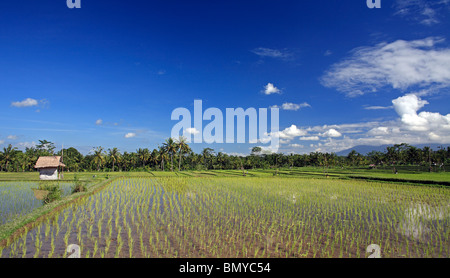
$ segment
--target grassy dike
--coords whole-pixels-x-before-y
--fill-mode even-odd
[[[102,190],[117,178],[112,178],[108,180],[98,181],[94,181],[95,183],[88,186],[88,191],[72,194],[59,200],[43,206],[36,209],[31,212],[1,226],[0,227],[0,248],[3,248],[13,241],[26,231],[31,229],[40,224],[42,220],[55,214],[67,207],[70,204],[82,198],[88,197]]]

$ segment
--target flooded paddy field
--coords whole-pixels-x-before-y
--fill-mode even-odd
[[[13,181],[9,182],[0,182],[0,226],[10,221],[19,216],[25,215],[36,208],[40,207],[43,205],[42,201],[35,198],[32,188],[38,188],[40,182],[22,181]],[[67,182],[58,182],[62,191],[62,197],[66,196],[70,194],[73,183]],[[57,182],[51,182],[55,184]]]
[[[170,258],[212,258],[217,257],[240,258],[302,258],[306,257],[325,258],[365,258],[372,254],[367,251],[368,245],[379,245],[381,257],[450,257],[450,190],[445,188],[429,187],[347,180],[230,177],[226,178],[127,178],[116,178],[102,191],[72,203],[62,210],[28,230],[1,250],[0,257],[58,258],[71,256],[74,245],[82,258],[120,257],[149,258],[163,257]]]

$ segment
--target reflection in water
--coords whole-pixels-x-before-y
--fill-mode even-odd
[[[412,237],[417,240],[423,239],[426,234],[430,233],[432,228],[433,222],[440,221],[444,220],[444,214],[445,216],[444,208],[440,207],[433,207],[429,205],[425,204],[413,204],[410,208],[406,209],[403,220],[399,223],[398,228],[398,232],[406,236]]]

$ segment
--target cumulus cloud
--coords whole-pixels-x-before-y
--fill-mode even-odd
[[[0,140],[0,145],[4,144],[6,142],[4,140]]]
[[[136,133],[129,133],[125,134],[124,138],[128,138],[126,139],[136,137]]]
[[[16,140],[19,138],[15,135],[10,135],[6,137],[8,138],[6,139],[12,140]]]
[[[296,137],[303,136],[307,134],[307,131],[305,130],[300,129],[295,125],[291,125],[290,127],[278,132],[278,135],[280,139],[286,139],[291,140]]]
[[[413,95],[406,95],[402,97],[400,97],[392,101],[395,111],[401,116],[408,114],[416,114],[417,111],[429,103],[425,100],[421,100],[419,96]]]
[[[103,120],[101,119],[97,119],[99,120],[96,120],[95,124],[98,125],[102,125],[103,124]]]
[[[199,131],[195,128],[187,128],[185,131],[185,133],[195,135],[200,133],[200,131]]]
[[[280,94],[281,92],[282,91],[273,85],[275,84],[269,83],[264,87],[264,94],[268,95],[275,94]]]
[[[343,135],[335,129],[329,129],[329,130],[321,134],[320,135],[320,136],[325,137],[340,137]]]
[[[303,136],[305,137],[300,137],[299,140],[304,141],[317,141],[321,139],[317,136]]]
[[[389,135],[390,133],[390,131],[388,127],[378,127],[371,129],[368,133],[368,135],[374,136],[378,136]]]
[[[22,101],[19,101],[13,102],[12,101],[11,106],[20,108],[25,107],[29,107],[36,106],[38,105],[38,101],[34,99],[30,98],[28,98]]]
[[[442,115],[438,113],[426,112],[416,113],[423,107],[429,103],[425,100],[423,100],[418,96],[410,94],[398,98],[392,101],[394,108],[397,113],[401,118],[402,123],[404,123],[407,129],[414,131],[424,131],[445,130],[450,133],[450,114]],[[435,135],[431,137],[437,138]]]
[[[368,93],[375,92],[384,87],[391,87],[394,89],[405,90],[412,87],[428,88],[432,86],[445,87],[450,87],[450,48],[437,48],[436,46],[444,41],[442,38],[431,37],[426,39],[409,41],[400,40],[390,43],[381,43],[371,47],[361,47],[353,50],[350,56],[342,61],[332,66],[321,78],[321,82],[325,87],[335,88],[339,91],[344,93],[348,96],[356,96]]]

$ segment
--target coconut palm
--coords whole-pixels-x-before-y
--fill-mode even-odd
[[[11,162],[13,161],[16,154],[17,147],[12,147],[11,143],[7,146],[9,147],[3,148],[2,157],[3,162],[4,160],[6,172],[7,170],[8,172],[8,167]]]
[[[109,149],[109,158],[112,162],[112,170],[114,173],[115,168],[115,164],[118,160],[120,156],[120,152],[119,151],[116,147],[112,149]]]
[[[105,152],[104,154],[103,149],[100,145],[100,147],[97,147],[94,151],[94,156],[93,161],[96,165],[97,163],[97,171],[101,170],[100,169],[100,167],[105,161]]]
[[[162,171],[166,170],[164,168],[164,161],[167,160],[168,160],[168,153],[166,148],[164,147],[159,147],[158,158],[161,162],[162,167]]]
[[[177,148],[177,143],[172,139],[174,138],[169,138],[163,143],[163,147],[168,151],[166,152],[170,155],[171,161],[171,171],[173,171],[173,156],[175,152],[176,154]]]
[[[188,144],[187,145],[187,140],[185,137],[181,136],[180,136],[176,143],[179,151],[179,171],[181,171],[181,161],[183,154],[188,153],[191,151],[191,150]]]
[[[149,162],[153,163],[153,164],[156,168],[158,164],[158,151],[155,149],[153,149],[152,153],[151,153],[149,158]]]
[[[207,148],[203,149],[202,153],[202,157],[204,162],[205,168],[208,169],[207,164],[208,159],[214,154],[214,150],[210,148]]]

